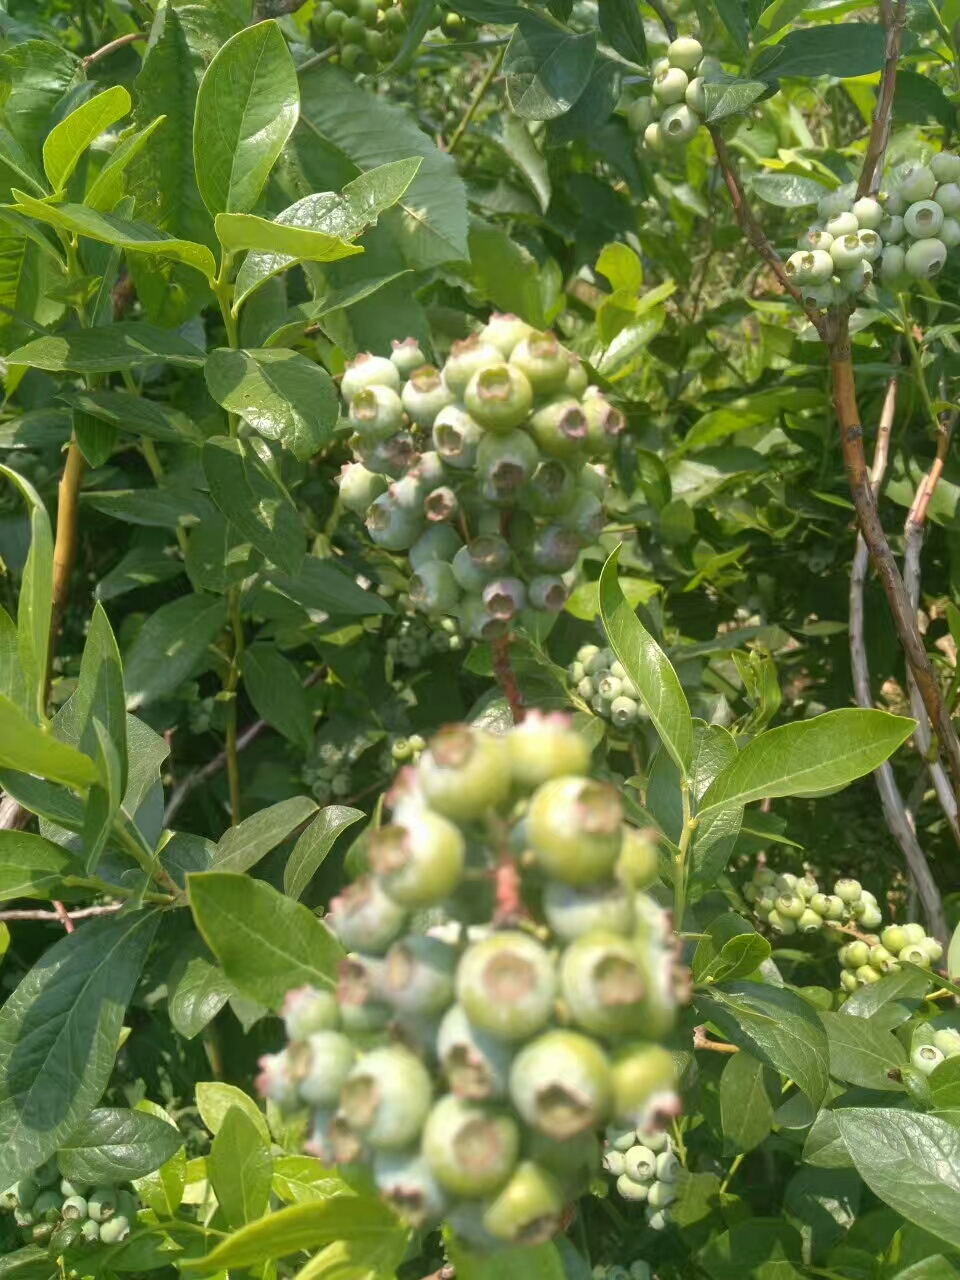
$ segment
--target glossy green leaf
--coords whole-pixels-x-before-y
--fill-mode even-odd
[[[593,33],[574,34],[530,12],[519,20],[509,43],[503,65],[507,95],[511,108],[521,119],[548,120],[561,116],[575,104],[587,86],[596,56],[596,38]]]
[[[170,236],[152,226],[76,204],[47,204],[15,190],[17,211],[51,225],[61,231],[109,244],[126,251],[169,258],[198,271],[211,282],[216,273],[216,264],[213,254],[207,246]]]
[[[502,1280],[514,1276],[529,1280],[565,1280],[569,1275],[556,1243],[552,1241],[531,1246],[500,1249],[494,1254],[484,1254],[468,1250],[449,1234],[445,1233],[445,1247],[460,1280]]]
[[[0,1181],[6,1187],[47,1159],[81,1124],[101,1095],[112,1070],[126,1007],[137,982],[159,920],[156,911],[90,920],[57,942],[22,980],[0,1011],[0,1145]]]
[[[281,593],[308,610],[320,610],[335,616],[354,617],[393,613],[393,609],[384,598],[358,585],[335,561],[311,555],[305,558],[296,576],[274,572],[270,574],[270,583]]]
[[[220,243],[230,252],[254,251],[262,255],[275,255],[286,259],[284,266],[299,260],[330,262],[362,253],[363,249],[335,235],[297,225],[290,225],[249,214],[219,213],[214,221]]]
[[[328,854],[341,833],[365,816],[361,810],[341,805],[329,805],[324,807],[315,819],[300,836],[289,856],[284,870],[283,885],[285,893],[292,898],[299,898]]]
[[[114,388],[107,390],[74,389],[60,392],[60,398],[75,408],[125,433],[173,443],[201,443],[202,436],[191,420],[184,414],[166,405],[130,391]]]
[[[164,1219],[169,1219],[175,1214],[182,1201],[187,1179],[187,1159],[185,1149],[181,1146],[157,1170],[133,1181],[134,1189],[142,1202],[155,1214]],[[175,1128],[170,1116],[163,1108],[145,1098],[137,1105],[137,1110],[149,1115],[161,1122]],[[114,1263],[119,1271],[120,1266]]]
[[[270,1008],[279,1008],[288,990],[308,983],[320,987],[331,986],[342,951],[334,936],[309,910],[264,882],[230,872],[208,872],[188,876],[190,903],[198,927],[229,978],[240,991]]]
[[[803,998],[785,988],[752,982],[740,981],[713,986],[697,994],[695,1002],[702,1017],[715,1023],[730,1041],[793,1080],[816,1106],[821,1102],[828,1085],[828,1040],[816,1012]]]
[[[740,1052],[729,1057],[720,1078],[719,1091],[722,1130],[725,1146],[734,1153],[751,1151],[768,1137],[773,1123],[773,1108],[767,1090],[765,1077],[770,1071],[760,1060],[745,1052]]]
[[[174,332],[164,330],[142,321],[122,321],[114,324],[47,336],[33,340],[8,355],[7,360],[10,365],[23,365],[52,372],[67,372],[102,373],[119,371],[157,362],[168,362],[174,365],[200,367],[204,361],[204,353],[191,343]]]
[[[236,1086],[217,1081],[203,1082],[196,1084],[196,1101],[200,1117],[211,1134],[217,1136],[230,1110],[239,1109],[250,1119],[264,1141],[270,1141],[269,1128],[262,1112],[249,1096]]]
[[[160,1167],[183,1145],[183,1139],[176,1128],[166,1122],[146,1113],[118,1108],[99,1108],[92,1111],[85,1121],[58,1149],[58,1163],[63,1175],[75,1182],[94,1185],[112,1184],[142,1177]]]
[[[225,624],[227,613],[224,598],[205,595],[189,595],[160,606],[146,621],[127,656],[124,673],[128,707],[132,709],[153,701],[172,691],[197,670],[205,660],[208,648]]]
[[[240,350],[220,348],[210,353],[205,368],[206,385],[214,399],[230,412],[239,414],[259,434],[278,443],[301,459],[307,459],[329,442],[339,417],[339,397],[330,377],[319,365],[296,352],[283,348]]]
[[[259,716],[291,741],[300,745],[307,752],[313,745],[313,716],[297,667],[273,645],[256,644],[246,648],[242,657],[242,673],[245,690]]]
[[[334,1170],[326,1167],[316,1158],[304,1155],[286,1155],[277,1157],[274,1162],[273,1187],[275,1194],[288,1203],[300,1203],[327,1199],[346,1190],[346,1185]]]
[[[872,709],[845,708],[767,731],[748,744],[733,763],[718,776],[704,796],[699,811],[788,795],[809,795],[845,785],[881,765],[911,734],[915,726],[911,719]]]
[[[813,179],[794,174],[760,174],[755,177],[751,185],[755,194],[766,203],[783,208],[798,208],[816,204],[827,192],[823,184]]]
[[[0,767],[14,769],[69,786],[82,789],[98,781],[98,772],[92,760],[73,747],[57,739],[49,730],[40,727],[26,717],[22,711],[5,697],[0,694]]]
[[[874,1193],[909,1221],[960,1248],[960,1129],[936,1117],[893,1108],[839,1108],[833,1114],[841,1136],[860,1175]]]
[[[249,542],[245,542],[220,511],[216,510],[190,530],[184,563],[194,589],[224,593],[259,571],[263,564],[263,557]]]
[[[518,315],[538,328],[544,328],[549,322],[543,288],[545,276],[541,265],[532,253],[509,236],[504,229],[477,217],[471,217],[469,236],[469,281],[476,293],[493,304],[497,309]]]
[[[298,120],[299,88],[293,61],[278,24],[268,20],[241,30],[221,47],[208,67],[198,91],[194,127],[194,158],[198,187],[210,213],[249,211],[255,204],[284,145]]]
[[[44,140],[42,152],[44,170],[55,193],[64,189],[82,155],[97,138],[131,110],[130,94],[121,86],[114,86],[89,99],[56,124]]]
[[[7,44],[0,63],[0,70],[12,86],[4,111],[8,125],[26,151],[39,153],[41,141],[48,131],[55,109],[66,92],[85,79],[81,59],[60,44],[49,40],[28,38],[35,33],[35,29],[22,32],[27,38]]]
[[[747,112],[759,98],[769,91],[769,86],[765,81],[729,79],[717,83],[709,82],[704,85],[704,94],[706,109],[705,121],[711,125],[716,125],[722,120]]]
[[[619,547],[608,557],[600,577],[600,613],[610,646],[636,686],[653,723],[666,749],[682,773],[688,768],[692,751],[693,727],[688,703],[675,671],[661,648],[643,626],[624,597],[617,578]]]
[[[638,6],[631,0],[599,0],[598,11],[599,26],[604,38],[614,51],[630,62],[643,67],[647,61],[647,46],[643,22]]]
[[[261,809],[255,814],[228,829],[217,844],[211,869],[220,872],[245,872],[257,864],[268,852],[282,842],[299,826],[313,816],[318,807],[315,801],[306,797],[292,797]]]
[[[95,598],[105,603],[141,586],[153,585],[179,576],[183,571],[183,564],[171,555],[162,547],[135,545],[96,583]]]
[[[112,212],[126,192],[128,184],[132,183],[132,176],[128,171],[147,146],[157,129],[166,124],[166,117],[161,114],[143,128],[123,138],[109,155],[84,196],[83,204],[90,209],[106,213]]]
[[[822,1011],[818,1015],[826,1031],[829,1045],[830,1073],[834,1078],[849,1084],[880,1090],[901,1091],[903,1086],[890,1078],[890,1072],[898,1069],[907,1063],[907,1055],[892,1033],[864,1018],[852,1018],[842,1013]]]
[[[273,475],[264,466],[247,442],[220,436],[209,439],[202,449],[202,463],[212,499],[224,515],[247,540],[284,572],[294,575],[299,571],[306,549],[306,540],[300,517],[290,496]]]
[[[19,656],[17,627],[6,610],[0,607],[0,692],[22,711],[29,715],[37,708],[36,690],[30,687]]]
[[[271,1187],[273,1162],[269,1147],[255,1123],[239,1107],[230,1107],[213,1141],[208,1159],[208,1173],[218,1203],[228,1225],[234,1229],[262,1217],[267,1209]]]
[[[768,78],[833,76],[844,78],[866,75],[880,70],[883,65],[885,48],[885,31],[881,24],[861,21],[847,23],[835,22],[823,25],[792,30],[777,44],[764,49],[754,65],[754,72]]]
[[[779,415],[786,411],[795,413],[805,409],[823,408],[825,402],[822,390],[802,387],[789,387],[761,391],[737,397],[721,407],[707,412],[694,422],[682,442],[681,449],[686,450],[705,445],[738,431],[767,423],[774,425],[779,419]]]
[[[1,830],[0,835],[0,902],[21,898],[48,899],[58,896],[65,876],[78,874],[81,869],[75,858],[65,850],[38,835],[18,830]]]
[[[191,945],[179,950],[173,966],[167,978],[167,1007],[171,1023],[176,1033],[190,1040],[205,1028],[236,992],[200,940],[194,938]]]
[[[17,610],[17,648],[20,666],[24,674],[28,688],[32,691],[37,718],[42,722],[45,718],[45,705],[53,594],[53,537],[49,518],[44,503],[30,482],[13,469],[0,465],[0,473],[14,484],[27,504],[30,515],[30,543],[23,571]]]

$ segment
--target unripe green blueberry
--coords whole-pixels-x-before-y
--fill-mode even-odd
[[[791,894],[795,892],[798,881],[798,877],[792,873],[787,872],[776,875],[773,881],[773,886],[779,894],[787,893]]]
[[[497,365],[502,361],[502,355],[498,348],[475,333],[466,339],[454,342],[443,370],[444,380],[455,397],[462,397],[473,375],[486,366]]]
[[[664,1181],[655,1181],[649,1187],[647,1203],[652,1208],[658,1210],[665,1209],[676,1200],[678,1192],[675,1186],[671,1183]]]
[[[680,1163],[674,1151],[666,1150],[657,1155],[656,1170],[656,1176],[659,1181],[671,1183],[676,1181],[679,1177],[681,1168]]]
[[[502,435],[487,434],[481,439],[477,453],[477,470],[481,483],[484,497],[497,505],[512,505],[519,497],[533,474],[540,457],[536,444],[524,431],[514,430]]]
[[[402,340],[392,340],[391,345],[391,354],[390,359],[403,377],[410,377],[414,371],[425,365],[427,360],[416,338],[408,337]],[[371,3],[376,7],[375,0],[364,0],[365,3]],[[372,21],[376,23],[376,12]]]
[[[887,214],[876,229],[885,245],[895,244],[902,240],[906,232],[903,216],[894,214]]]
[[[922,200],[911,204],[907,209],[904,215],[904,225],[907,233],[917,239],[924,239],[935,237],[941,228],[944,217],[944,211],[940,204],[933,200]]]
[[[447,614],[452,612],[460,598],[461,592],[458,582],[449,563],[441,560],[431,560],[424,564],[420,568],[410,579],[409,594],[411,603],[419,611],[430,614]]]
[[[911,1065],[925,1076],[930,1075],[945,1059],[943,1052],[934,1045],[924,1044],[916,1047],[911,1054]]]
[[[850,905],[860,899],[862,894],[862,888],[858,880],[847,877],[836,881],[834,887],[834,894],[840,898],[845,904]]]
[[[869,262],[873,262],[880,257],[883,247],[883,243],[880,236],[875,231],[868,229],[859,231],[858,238],[860,243],[862,259]]]
[[[569,369],[568,353],[551,331],[535,332],[520,341],[513,350],[510,357],[510,364],[521,370],[526,376],[535,394],[541,396],[560,391],[564,386]]]
[[[615,727],[621,729],[627,728],[638,720],[640,708],[638,702],[632,698],[621,695],[612,700],[609,707],[609,718]]]
[[[387,1025],[392,1014],[391,1008],[382,998],[383,961],[376,957],[354,952],[342,959],[338,966],[337,994],[343,1030],[350,1036],[380,1031]]]
[[[643,142],[645,147],[650,150],[656,152],[661,152],[664,148],[664,140],[662,130],[659,121],[652,121],[645,129],[643,135]]]
[[[513,350],[520,341],[530,336],[534,331],[531,326],[514,314],[508,313],[493,313],[487,323],[480,332],[479,337],[483,342],[496,348],[505,360],[509,358]]]
[[[811,903],[813,898],[819,893],[819,887],[817,881],[807,872],[797,880],[795,891],[809,903]]]
[[[384,10],[383,18],[384,24],[387,30],[396,35],[403,35],[407,28],[407,21],[403,10],[400,5],[392,5]]]
[[[888,925],[881,933],[880,940],[884,948],[893,955],[898,955],[908,941],[905,929],[898,925]]]
[[[629,933],[634,923],[633,897],[619,885],[605,885],[577,888],[552,879],[544,889],[543,908],[547,921],[554,933],[562,940],[570,942],[584,935],[599,930],[625,935]]]
[[[842,239],[849,235],[856,235],[859,230],[859,223],[855,215],[847,210],[828,218],[824,228],[835,240]]]
[[[457,822],[470,821],[484,816],[489,810],[499,808],[509,797],[511,783],[509,763],[498,739],[482,731],[473,730],[463,725],[452,725],[441,729],[431,740],[418,765],[418,781],[428,804],[439,813]]]
[[[560,960],[560,990],[567,1012],[574,1022],[597,1035],[610,1036],[637,1034],[648,1028],[651,1016],[647,998],[648,986],[639,961],[638,950],[630,940],[606,930],[594,930],[579,937],[567,946]]]
[[[960,210],[960,185],[955,180],[938,186],[933,198],[945,215],[956,215]]]
[[[382,1150],[376,1153],[373,1168],[374,1181],[381,1195],[406,1224],[421,1229],[436,1225],[443,1216],[448,1206],[447,1196],[434,1177],[427,1162],[418,1151],[413,1153]]]
[[[701,76],[696,76],[689,81],[684,95],[686,106],[701,119],[707,114],[707,108],[705,89],[705,79]]]
[[[632,133],[641,135],[654,118],[654,105],[650,97],[640,97],[630,104],[626,114],[627,124]]]
[[[410,549],[408,554],[411,566],[415,571],[419,571],[425,564],[434,561],[450,561],[462,545],[460,537],[454,528],[447,523],[440,522],[432,525],[424,531]]]
[[[591,542],[598,538],[605,524],[605,515],[602,503],[594,493],[586,489],[578,488],[567,510],[559,516],[560,523],[572,529],[586,541]]]
[[[605,1132],[605,1140],[609,1147],[623,1154],[637,1143],[637,1134],[634,1125],[625,1126],[608,1126]]]
[[[909,203],[928,199],[933,196],[938,181],[929,165],[910,163],[901,167],[896,174],[897,188],[904,199]]]
[[[339,492],[341,501],[347,509],[358,514],[365,513],[375,499],[379,497],[386,491],[388,483],[385,477],[370,471],[360,463],[345,463],[341,470],[339,480]]]
[[[101,1186],[93,1189],[88,1199],[87,1206],[88,1217],[99,1223],[104,1224],[115,1215],[117,1207],[117,1193],[115,1188],[107,1186]]]
[[[74,1195],[65,1198],[60,1206],[60,1212],[62,1217],[67,1220],[78,1221],[87,1217],[87,1202],[82,1196]]]
[[[888,965],[894,961],[894,956],[885,946],[879,943],[870,944],[870,954],[869,963],[881,972],[885,972]]]
[[[618,1177],[616,1185],[617,1190],[623,1199],[635,1202],[645,1202],[648,1194],[648,1187],[646,1183],[637,1182],[625,1172]]]
[[[575,396],[582,396],[587,389],[589,380],[587,370],[582,361],[573,352],[567,352],[569,366],[563,389],[567,394]]]
[[[942,944],[935,938],[927,936],[921,945],[925,948],[932,963],[935,963],[941,959],[943,952]]]
[[[480,640],[490,640],[506,634],[509,629],[508,625],[491,617],[479,595],[466,595],[460,602],[456,615],[461,633],[468,638]]]
[[[581,539],[575,530],[559,524],[552,524],[533,530],[528,546],[523,547],[525,558],[529,560],[531,567],[537,571],[555,574],[563,574],[575,565],[581,546]]]
[[[372,444],[387,439],[401,429],[403,417],[403,407],[399,396],[396,391],[385,385],[374,384],[359,391],[352,397],[349,407],[349,422],[365,444]]]
[[[453,402],[453,396],[437,369],[430,365],[421,365],[412,372],[403,387],[400,398],[403,408],[415,424],[426,429],[432,428],[438,412]]]
[[[528,588],[528,600],[532,608],[548,613],[559,613],[564,607],[571,593],[563,578],[553,575],[537,575],[530,582]]]
[[[482,366],[472,376],[464,392],[465,407],[475,420],[489,431],[502,432],[511,431],[522,423],[530,413],[533,401],[533,388],[525,373],[515,364],[501,361]]]
[[[597,692],[606,700],[611,700],[620,694],[622,686],[620,679],[608,673],[597,681]]]
[[[845,271],[857,267],[862,262],[863,254],[859,236],[856,232],[839,236],[832,244],[829,252],[838,271]]]
[[[954,1057],[960,1054],[960,1030],[951,1027],[937,1029],[933,1033],[933,1043],[945,1057]]]
[[[366,1053],[352,1069],[341,1091],[340,1112],[350,1129],[375,1148],[397,1150],[406,1147],[418,1137],[430,1110],[432,1099],[432,1084],[430,1074],[420,1060],[406,1048],[398,1045],[388,1045]]]
[[[613,1117],[617,1124],[632,1124],[636,1128],[639,1139],[646,1145],[649,1133],[659,1129],[670,1119],[679,1114],[680,1101],[676,1091],[676,1071],[672,1055],[660,1045],[644,1042],[626,1046],[615,1053],[610,1067],[613,1089]]]
[[[847,993],[851,993],[857,990],[860,985],[854,972],[848,969],[843,969],[840,974],[840,984]]]
[[[776,900],[776,910],[781,917],[798,920],[806,909],[805,900],[797,893],[781,893]]]
[[[801,915],[797,920],[797,927],[799,932],[804,933],[811,933],[819,931],[823,925],[823,919],[817,912],[808,907],[803,911]]]
[[[625,1154],[624,1161],[624,1170],[635,1182],[648,1182],[655,1178],[658,1158],[653,1150],[643,1144],[632,1146]]]
[[[347,951],[359,951],[371,954],[383,954],[403,929],[406,921],[406,914],[402,906],[387,894],[377,880],[368,877],[358,880],[346,887],[338,897],[332,900],[327,921]]]
[[[335,40],[339,38],[340,32],[347,15],[341,10],[333,7],[327,14],[323,22],[323,29],[326,36]]]
[[[532,711],[507,735],[505,741],[514,783],[525,790],[532,790],[555,777],[586,772],[590,759],[590,748],[584,737],[572,728],[567,717]]]
[[[478,1101],[504,1098],[507,1093],[510,1067],[514,1051],[510,1044],[474,1026],[461,1005],[452,1005],[443,1018],[437,1035],[436,1050],[439,1062],[452,1092],[457,1096]]]
[[[810,252],[814,250],[828,251],[833,241],[834,237],[824,229],[812,226],[798,238],[797,249],[804,252]]]
[[[852,199],[848,198],[843,187],[827,193],[818,200],[817,208],[819,217],[825,221],[843,212],[849,212],[852,208]]]
[[[440,939],[427,935],[414,934],[395,942],[385,957],[382,984],[383,995],[402,1014],[421,1017],[435,1017],[443,1013],[452,1003],[457,954],[454,948]]]
[[[520,1134],[515,1121],[507,1114],[493,1110],[489,1106],[447,1095],[435,1103],[426,1120],[423,1133],[422,1152],[433,1175],[445,1190],[455,1195],[473,1198],[491,1194],[504,1185],[516,1165],[520,1146]]]
[[[490,1204],[484,1215],[484,1225],[493,1236],[509,1244],[531,1246],[544,1243],[558,1231],[564,1203],[562,1188],[551,1172],[532,1161],[524,1160],[519,1163],[506,1184]]]
[[[665,109],[660,120],[661,135],[668,144],[679,145],[689,142],[696,134],[702,123],[701,117],[684,102],[679,101]]]
[[[380,828],[370,839],[370,862],[385,891],[394,902],[411,909],[427,907],[441,902],[453,892],[461,878],[465,859],[465,843],[459,828],[446,818],[414,800],[399,805],[393,823]]]
[[[789,255],[784,265],[784,270],[793,283],[798,284],[806,283],[809,279],[809,271],[812,264],[812,253],[802,250],[798,250]]]
[[[259,1071],[255,1080],[255,1086],[259,1095],[272,1101],[283,1110],[291,1110],[299,1104],[298,1083],[291,1069],[291,1049],[303,1047],[297,1044],[276,1054],[263,1054],[258,1060]]]
[[[694,38],[681,36],[674,39],[668,46],[666,56],[671,66],[678,67],[688,72],[693,72],[699,65],[703,57],[703,48],[700,42]]]
[[[389,359],[369,353],[361,353],[347,365],[341,379],[341,394],[345,404],[349,405],[359,392],[374,385],[385,386],[398,393],[400,388],[400,376],[396,367]]]
[[[753,878],[756,884],[763,886],[776,886],[776,882],[778,878],[775,872],[770,867],[756,867]],[[792,884],[786,887],[795,887],[796,882],[796,878],[794,877]]]
[[[421,515],[402,506],[389,491],[374,499],[366,513],[365,524],[373,542],[387,550],[402,551],[410,548],[423,530],[423,520]]]
[[[28,1176],[20,1179],[11,1189],[13,1199],[10,1208],[18,1207],[24,1210],[30,1210],[35,1203],[40,1193],[40,1187],[36,1179]]]
[[[299,1098],[312,1107],[335,1107],[341,1089],[355,1063],[356,1052],[351,1040],[340,1031],[324,1030],[311,1033],[304,1043],[289,1046],[291,1073],[297,1081]]]
[[[852,212],[857,219],[860,229],[877,229],[884,216],[883,207],[877,199],[871,196],[863,196],[854,202]]]
[[[605,1171],[617,1177],[624,1172],[625,1160],[625,1153],[612,1147],[605,1152],[602,1161],[602,1165]]]
[[[355,435],[351,437],[350,443],[359,458],[370,471],[383,473],[392,477],[404,477],[414,464],[417,457],[412,438],[407,432],[400,432],[389,439],[368,447]]]
[[[340,38],[343,43],[359,46],[364,37],[366,25],[361,17],[355,14],[347,17],[340,29]]]
[[[482,589],[481,597],[485,610],[493,620],[505,624],[516,618],[526,604],[526,590],[522,581],[515,577],[496,578]]]
[[[131,1229],[129,1221],[125,1216],[117,1214],[107,1221],[101,1223],[99,1238],[101,1243],[109,1245],[120,1243],[128,1237]]]
[[[945,218],[940,230],[939,237],[948,249],[957,246],[960,242],[960,220],[951,216]]]
[[[606,1056],[594,1039],[572,1031],[549,1031],[526,1044],[514,1059],[510,1074],[510,1096],[521,1118],[534,1129],[558,1141],[595,1128],[607,1118],[611,1099],[610,1069]]]
[[[580,403],[568,395],[562,395],[538,408],[530,417],[529,428],[540,449],[549,457],[569,461],[575,459],[587,442],[588,434],[587,418]]]
[[[880,264],[881,275],[885,282],[895,281],[906,273],[906,256],[905,251],[899,244],[889,244],[884,249],[881,255]]]
[[[94,1243],[99,1240],[101,1228],[99,1222],[89,1218],[81,1224],[81,1237],[85,1243]]]
[[[689,77],[682,68],[671,66],[657,73],[654,79],[652,89],[655,99],[664,107],[682,103],[689,83]]]
[[[879,908],[874,904],[869,902],[864,904],[859,903],[855,905],[862,908],[858,914],[859,922],[862,928],[867,929],[873,929],[878,927],[882,922],[882,914]]]
[[[861,940],[856,940],[841,948],[839,955],[840,963],[846,968],[855,970],[869,962],[869,945]]]
[[[451,562],[454,575],[462,588],[467,591],[479,591],[487,583],[509,566],[511,559],[510,546],[498,535],[482,535],[457,551]]]
[[[582,400],[580,407],[587,421],[587,444],[591,451],[606,455],[612,451],[618,439],[626,428],[626,418],[622,411],[611,404],[605,395],[596,388],[589,388]],[[603,493],[608,483],[605,477],[599,473],[593,472],[598,477],[599,497]]]
[[[478,447],[484,431],[463,408],[450,403],[437,413],[431,431],[432,440],[435,450],[446,464],[458,470],[468,470],[474,466]]]
[[[479,1029],[506,1040],[522,1040],[540,1031],[552,1015],[557,984],[553,961],[543,946],[530,935],[516,931],[504,931],[472,944],[461,958],[456,975],[457,997],[471,1023]]]
[[[768,925],[784,936],[790,935],[796,932],[796,923],[792,918],[783,916],[779,912],[776,908],[771,908],[768,913],[766,918]]]
[[[907,922],[902,927],[905,938],[905,945],[915,945],[922,944],[926,936],[923,926],[915,922]]]
[[[600,880],[612,870],[621,847],[623,811],[616,789],[610,785],[571,775],[552,779],[539,788],[531,800],[527,818],[528,837],[540,864],[548,873],[570,885],[586,885]]]
[[[871,965],[867,964],[857,968],[855,972],[858,980],[862,985],[870,985],[879,981],[881,976]]]
[[[931,964],[930,956],[926,948],[923,944],[909,944],[903,948],[899,954],[899,960],[917,965],[925,968],[929,968]]]

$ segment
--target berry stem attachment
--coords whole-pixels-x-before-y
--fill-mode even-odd
[[[491,649],[494,672],[509,705],[514,724],[521,724],[525,715],[522,698],[510,661],[509,652],[511,638],[509,634],[494,637],[491,641]]]

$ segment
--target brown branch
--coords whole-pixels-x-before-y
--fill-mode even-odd
[[[42,921],[63,923],[68,932],[72,932],[74,922],[86,919],[114,914],[122,910],[125,903],[122,902],[88,907],[69,912],[59,903],[55,904],[61,909],[50,911],[39,909],[29,909],[0,911],[0,921]]]
[[[491,644],[492,661],[495,675],[509,705],[514,724],[522,723],[525,715],[522,698],[510,661],[509,650],[511,639],[509,633],[492,639]]]
[[[108,56],[120,48],[147,38],[144,32],[132,32],[123,35],[104,45],[82,59],[82,64],[85,70],[94,63]]]
[[[960,744],[917,625],[910,599],[881,523],[863,447],[863,433],[859,418],[847,316],[838,316],[838,329],[829,345],[834,405],[839,426],[845,468],[860,527],[876,572],[886,595],[900,643],[928,714],[939,736],[941,746],[946,756],[955,787],[960,787]]]
[[[730,1055],[740,1052],[738,1046],[714,1041],[708,1038],[705,1025],[700,1025],[693,1028],[693,1046],[695,1050],[700,1049]]]
[[[900,57],[906,10],[906,0],[898,0],[892,13],[889,0],[881,4],[881,14],[886,30],[885,57],[865,155],[857,190],[858,198],[878,190],[885,155],[891,131],[897,67]]]

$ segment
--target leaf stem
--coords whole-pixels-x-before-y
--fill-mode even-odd
[[[240,821],[241,811],[241,799],[239,765],[237,688],[240,680],[240,664],[244,649],[243,623],[239,603],[239,588],[232,587],[227,596],[228,610],[234,645],[230,666],[223,691],[230,696],[226,711],[226,730],[225,751],[232,826],[236,826]]]
[[[674,857],[674,930],[681,930],[686,903],[687,857],[690,843],[698,821],[693,815],[692,800],[689,779],[681,778],[682,827],[676,853]]]
[[[459,145],[466,131],[472,122],[478,108],[500,70],[506,50],[505,44],[497,52],[492,59],[451,138],[447,150],[448,154],[454,153]]]
[[[744,1158],[745,1153],[739,1152],[733,1159],[726,1175],[719,1189],[720,1196],[727,1191],[729,1185],[739,1168]]]

